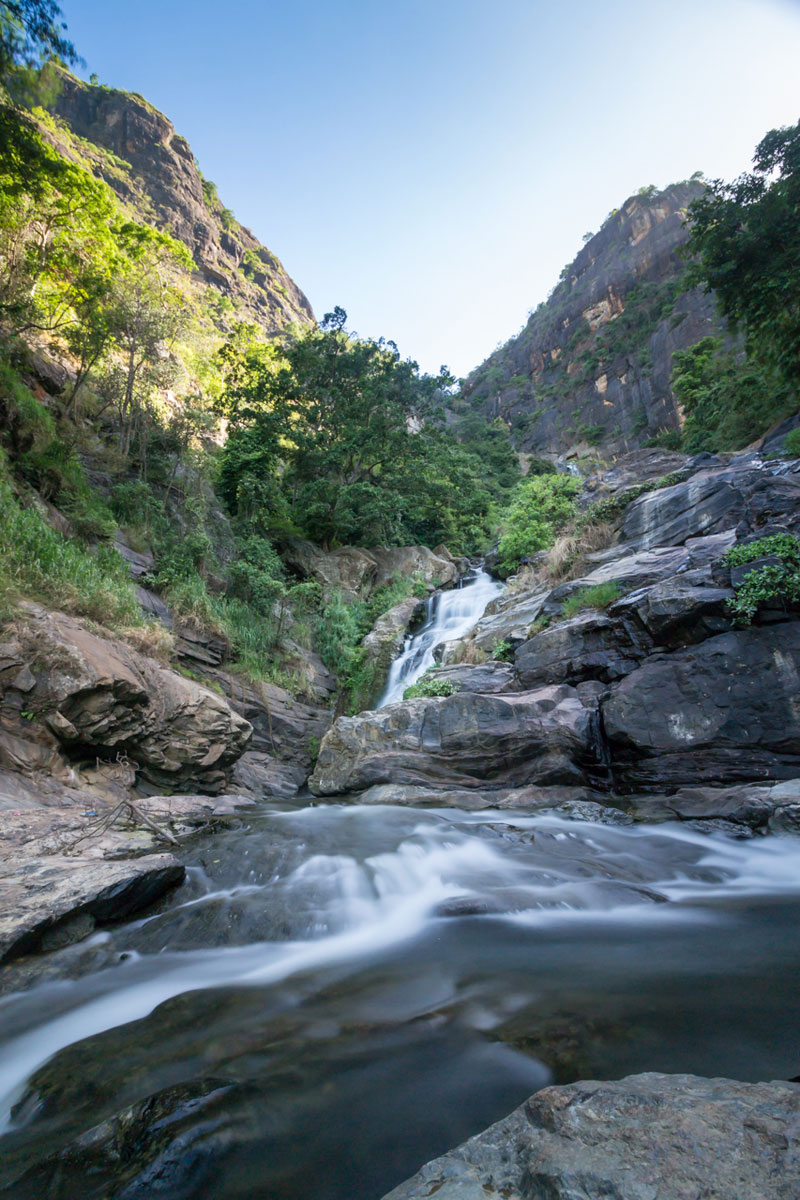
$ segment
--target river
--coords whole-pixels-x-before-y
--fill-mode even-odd
[[[52,958],[70,978],[53,978],[0,1003],[0,1076],[6,1120],[0,1181],[14,1198],[222,1200],[375,1200],[428,1159],[496,1120],[552,1078],[613,1077],[640,1070],[684,1071],[752,1080],[798,1075],[796,953],[800,895],[800,841],[774,837],[740,841],[676,826],[613,826],[516,813],[469,813],[336,804],[264,811],[226,832],[198,841],[188,857],[189,878],[158,914],[103,933]]]

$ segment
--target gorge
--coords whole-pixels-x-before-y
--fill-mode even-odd
[[[320,320],[279,261],[224,205],[171,122],[140,96],[89,83],[50,63],[59,86],[44,106],[0,97],[9,142],[0,146],[0,1032],[0,1193],[12,1200],[306,1200],[796,1200],[800,1186],[797,929],[800,901],[800,420],[793,363],[733,324],[687,267],[693,205],[716,194],[700,177],[630,196],[586,243],[526,326],[464,380],[425,375],[389,341],[358,338],[339,307]],[[776,208],[796,181],[765,158]]]

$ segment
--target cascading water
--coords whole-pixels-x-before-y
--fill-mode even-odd
[[[646,1069],[755,1078],[788,1078],[800,1070],[796,1055],[796,933],[800,887],[800,841],[788,837],[736,840],[675,825],[651,827],[569,821],[555,814],[410,810],[387,806],[332,805],[252,814],[245,825],[200,841],[188,855],[189,879],[162,911],[57,953],[39,986],[0,1001],[0,1190],[12,1200],[141,1200],[156,1193],[174,1200],[236,1200],[279,1195],[287,1200],[374,1200],[424,1162],[500,1117],[553,1077],[544,1063],[559,1063],[570,1078],[610,1078]]]
[[[466,635],[482,616],[489,603],[501,593],[502,587],[481,568],[476,568],[465,578],[460,586],[452,590],[434,593],[427,601],[424,622],[419,630],[407,638],[403,651],[392,665],[384,692],[377,707],[381,708],[402,700],[404,690],[418,680],[434,663],[434,649],[442,642],[457,640]]]

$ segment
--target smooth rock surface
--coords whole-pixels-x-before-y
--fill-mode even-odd
[[[612,772],[617,783],[629,790],[661,784],[732,783],[749,780],[787,779],[800,775],[800,622],[733,631],[672,654],[653,656],[614,687],[601,706],[605,733],[610,746]]]
[[[646,635],[596,610],[587,610],[574,617],[545,629],[519,647],[514,658],[521,686],[527,688],[545,684],[576,683],[593,680],[609,683],[630,673],[652,649],[652,643]]]
[[[574,689],[560,686],[525,693],[488,696],[465,692],[442,698],[420,699],[351,717],[339,718],[324,739],[309,786],[316,795],[327,795],[364,790],[375,785],[391,783],[449,787],[522,786],[528,784],[585,784],[583,763],[591,758],[593,742],[592,719]]]
[[[383,1200],[555,1200],[797,1200],[800,1177],[800,1085],[780,1082],[751,1084],[730,1080],[650,1073],[608,1082],[587,1081],[540,1091],[512,1114],[444,1156],[427,1164],[411,1179],[392,1190]]]

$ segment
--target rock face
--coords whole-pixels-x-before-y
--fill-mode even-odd
[[[672,354],[721,329],[712,297],[685,288],[680,251],[688,236],[684,221],[688,204],[704,192],[702,182],[676,184],[657,194],[632,196],[608,218],[575,258],[548,299],[530,317],[523,331],[495,352],[466,379],[465,394],[472,405],[492,418],[499,416],[510,423],[517,445],[535,453],[590,453],[595,445],[615,454],[638,447],[662,430],[679,428],[679,415],[670,384]]]
[[[506,1118],[451,1152],[423,1167],[417,1175],[388,1194],[383,1200],[424,1200],[436,1194],[437,1200],[613,1200],[746,1200],[795,1200],[800,1168],[800,1085],[778,1082],[753,1084],[685,1075],[670,1076],[652,1073],[606,1083],[582,1082],[543,1090]]]
[[[251,727],[219,693],[164,667],[118,641],[92,633],[81,621],[26,605],[26,622],[16,642],[5,646],[5,669],[0,675],[4,691],[3,706],[9,720],[22,709],[33,715],[27,764],[20,761],[27,740],[10,731],[4,741],[6,759],[10,755],[30,769],[53,769],[54,760],[124,756],[134,762],[141,778],[157,788],[191,786],[199,790],[218,793],[226,786],[230,767],[242,754],[251,736]]]
[[[627,788],[707,782],[730,782],[740,779],[790,778],[800,774],[800,711],[796,702],[800,680],[800,623],[793,622],[769,628],[732,631],[672,654],[653,656],[619,683],[602,705],[604,729],[609,743],[615,779]]]
[[[188,247],[201,278],[238,304],[257,323],[271,333],[293,322],[310,325],[315,320],[309,302],[274,255],[224,209],[212,185],[203,182],[186,139],[176,134],[171,122],[142,97],[107,87],[92,87],[64,71],[59,71],[60,91],[50,110],[84,141],[81,146],[82,159],[137,213],[141,220],[167,230]],[[53,139],[69,155],[71,149],[68,137]]]
[[[488,695],[464,692],[448,697],[416,700],[338,720],[323,741],[309,786],[316,795],[327,795],[362,790],[377,784],[433,784],[446,788],[510,787],[531,784],[583,784],[586,780],[582,764],[590,762],[593,743],[592,719],[573,688],[561,687],[516,694]]]

